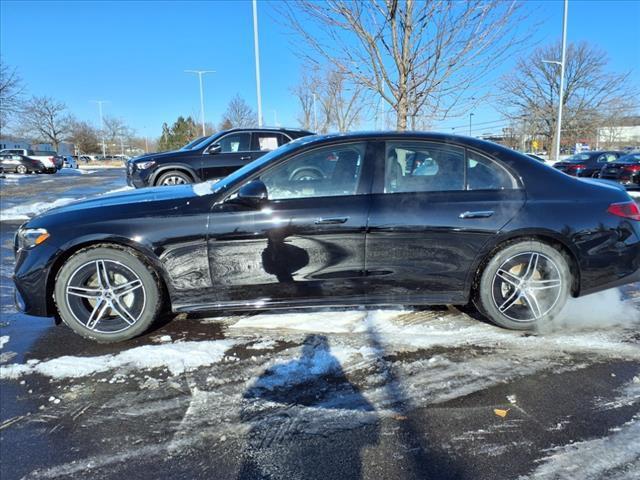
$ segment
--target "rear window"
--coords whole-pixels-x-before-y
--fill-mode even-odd
[[[589,159],[591,155],[585,154],[576,154],[566,159],[565,161],[571,163],[577,163],[585,161]]]

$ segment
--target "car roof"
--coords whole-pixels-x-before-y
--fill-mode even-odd
[[[275,132],[293,132],[306,133],[312,135],[314,133],[307,130],[297,128],[277,127],[266,127],[236,127],[226,130],[217,133],[227,133],[239,131],[254,131]]]

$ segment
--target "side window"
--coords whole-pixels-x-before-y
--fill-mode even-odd
[[[385,193],[408,192],[430,192],[464,190],[464,149],[460,147],[432,142],[387,142],[386,151],[385,176]]]
[[[467,150],[467,190],[497,190],[514,189],[518,186],[516,181],[507,170],[496,162],[479,153]]]
[[[283,199],[325,197],[334,196],[355,195],[361,175],[366,145],[364,142],[345,145],[326,147],[300,154],[269,170],[260,177],[266,186],[269,198],[273,200]]]
[[[256,151],[271,151],[277,149],[279,145],[279,134],[273,133],[255,132],[253,135],[254,141],[254,145],[253,149]]]
[[[278,134],[278,138],[279,146],[281,146],[290,142],[291,141],[293,141],[286,135],[282,134]]]
[[[234,133],[227,135],[218,142],[221,147],[220,153],[224,153],[245,152],[250,151],[250,144],[251,134],[246,132],[240,133]]]

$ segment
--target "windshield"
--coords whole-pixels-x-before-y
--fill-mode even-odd
[[[617,161],[616,159],[616,163],[640,163],[640,153],[632,153],[634,154],[630,154],[620,157]]]
[[[577,154],[570,157],[565,160],[565,162],[573,163],[577,163],[585,161],[589,159],[590,155],[582,153],[583,154]]]
[[[200,137],[193,140],[182,147],[178,150],[183,151],[191,150],[193,149],[202,142],[210,137],[206,136],[204,137]]]

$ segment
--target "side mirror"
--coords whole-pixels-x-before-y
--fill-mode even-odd
[[[260,180],[255,180],[240,188],[235,201],[244,205],[256,207],[268,199],[267,189],[264,183]]]
[[[212,144],[207,150],[207,154],[216,154],[220,152],[221,150],[221,145],[219,144]]]

